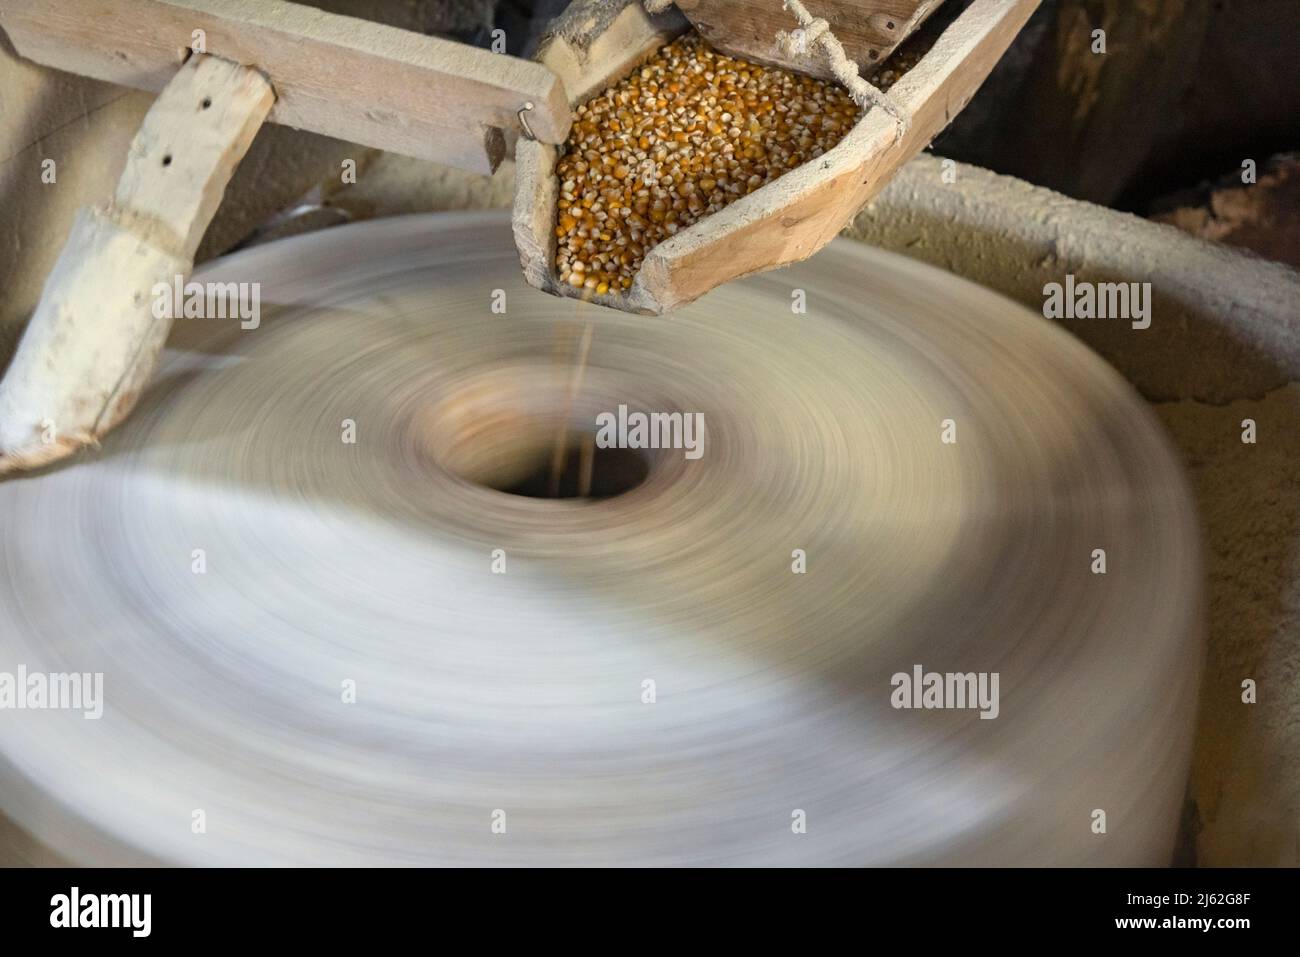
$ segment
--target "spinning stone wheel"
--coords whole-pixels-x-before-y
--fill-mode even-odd
[[[1179,817],[1200,661],[1197,540],[1186,485],[1150,412],[1115,373],[1065,333],[1006,300],[934,269],[840,240],[806,264],[726,286],[669,319],[637,318],[555,299],[524,287],[501,214],[375,220],[252,249],[211,265],[198,280],[261,281],[262,325],[242,331],[236,320],[180,320],[154,386],[130,422],[71,465],[0,483],[5,575],[0,584],[0,671],[104,673],[104,714],[20,709],[0,714],[4,811],[63,854],[87,862],[569,864],[1166,863]],[[591,498],[538,496],[559,435],[568,468],[601,411],[703,413],[704,451],[595,449]],[[920,673],[997,675],[997,707],[897,707],[897,678]],[[807,314],[791,311],[794,288],[806,291]]]

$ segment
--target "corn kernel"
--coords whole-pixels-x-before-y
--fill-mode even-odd
[[[572,132],[555,170],[562,188],[558,204],[556,267],[568,285],[600,294],[629,289],[646,253],[661,241],[834,146],[855,125],[860,111],[843,89],[822,80],[717,54],[696,34],[689,34],[665,46],[637,71],[576,109]]]

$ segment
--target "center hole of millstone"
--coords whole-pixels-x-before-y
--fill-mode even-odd
[[[570,375],[561,370],[520,367],[476,376],[449,389],[447,396],[425,408],[415,422],[417,440],[427,460],[461,480],[505,494],[534,499],[602,500],[619,496],[641,485],[649,476],[659,451],[598,442],[598,415],[618,408],[620,401],[590,384],[575,397],[569,394]]]
[[[556,469],[554,449],[549,450],[545,461],[537,462],[520,477],[507,483],[487,485],[503,493],[539,499],[610,498],[629,491],[642,483],[649,473],[649,464],[639,450],[619,448],[602,448],[595,444],[595,433],[589,433],[585,436],[568,438]]]

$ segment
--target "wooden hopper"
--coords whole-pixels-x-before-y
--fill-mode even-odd
[[[888,92],[911,122],[904,130],[884,109],[869,109],[836,147],[684,229],[649,250],[629,290],[598,295],[565,284],[555,272],[558,184],[555,168],[563,147],[522,137],[516,149],[517,179],[513,227],[524,273],[529,284],[553,294],[581,298],[624,311],[659,315],[686,304],[726,281],[807,258],[829,242],[901,165],[922,150],[964,108],[1035,8],[1039,0],[970,0],[915,65]],[[539,50],[538,59],[563,80],[571,107],[579,105],[625,75],[658,48],[694,25],[725,52],[777,63],[776,31],[798,26],[775,0],[689,0],[658,15],[649,15],[638,0],[577,0]],[[846,52],[867,51],[865,63],[882,59],[938,5],[924,0],[839,0],[809,11],[826,19],[837,36],[843,31]],[[883,37],[867,28],[894,24]]]

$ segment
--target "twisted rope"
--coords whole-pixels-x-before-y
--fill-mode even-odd
[[[783,0],[783,7],[791,12],[799,23],[799,27],[792,31],[779,31],[776,36],[777,49],[788,59],[811,59],[818,53],[836,78],[848,91],[855,103],[865,110],[873,106],[880,107],[895,120],[899,139],[908,129],[912,120],[907,111],[890,96],[861,77],[858,65],[847,56],[841,44],[831,31],[826,19],[812,17],[800,0]]]

